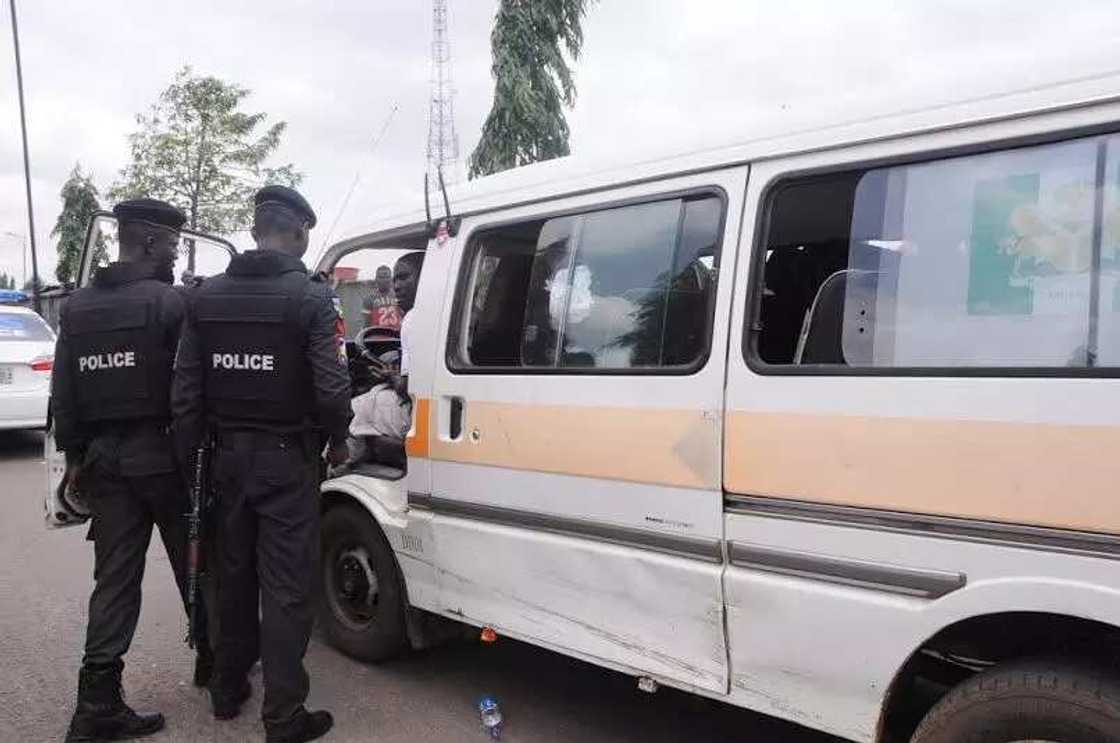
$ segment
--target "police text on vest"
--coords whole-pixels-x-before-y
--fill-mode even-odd
[[[212,369],[266,371],[270,372],[274,370],[274,356],[270,354],[259,354],[239,353],[235,354],[225,353],[213,353],[212,358]]]
[[[79,372],[121,368],[131,368],[136,366],[135,351],[121,351],[115,352],[82,356],[78,358]]]

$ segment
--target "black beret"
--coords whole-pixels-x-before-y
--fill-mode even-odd
[[[314,227],[317,221],[317,217],[311,206],[303,196],[293,189],[282,185],[270,185],[259,190],[255,196],[255,206],[258,208],[265,205],[278,205],[286,208],[296,213],[307,221],[309,227]]]
[[[181,229],[186,220],[184,212],[169,203],[156,199],[143,198],[119,202],[113,209],[113,214],[121,224],[132,221],[143,221],[168,227],[175,230]]]

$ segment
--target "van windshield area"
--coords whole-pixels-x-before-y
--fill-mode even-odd
[[[719,263],[719,234],[724,206],[719,198],[704,196],[650,202],[504,226],[483,232],[471,242],[467,294],[459,298],[460,324],[452,356],[460,367],[499,367],[525,369],[615,369],[690,367],[707,356]]]
[[[365,328],[380,328],[398,334],[403,316],[393,288],[393,267],[399,258],[409,252],[407,247],[395,248],[360,248],[341,257],[330,272],[330,283],[340,301],[348,338],[355,339]]]
[[[352,472],[385,480],[400,480],[407,470],[404,440],[411,425],[412,403],[393,388],[394,377],[402,373],[402,328],[408,305],[396,293],[395,282],[398,260],[418,249],[402,246],[393,248],[379,247],[359,248],[340,257],[329,274],[330,284],[336,294],[347,340],[347,359],[350,375],[353,418],[350,427],[350,461],[330,472],[332,477]],[[414,288],[420,277],[416,271],[415,280],[408,289]]]
[[[875,368],[1082,368],[1120,364],[1120,137],[1094,137],[953,158],[789,180],[774,187],[769,197],[753,350],[764,364]]]

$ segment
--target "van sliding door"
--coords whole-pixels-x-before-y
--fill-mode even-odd
[[[437,361],[431,417],[431,492],[410,494],[410,506],[430,509],[441,568],[441,611],[525,639],[680,686],[725,691],[727,674],[722,614],[722,415],[727,338],[726,319],[746,168],[736,168],[497,212],[466,221],[455,249],[459,270],[440,320],[446,351]]]

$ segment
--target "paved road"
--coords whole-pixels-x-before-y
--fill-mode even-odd
[[[634,679],[515,641],[502,640],[493,647],[464,642],[447,645],[380,666],[367,666],[345,658],[314,637],[307,659],[312,678],[311,703],[333,710],[338,721],[329,741],[375,741],[379,743],[433,743],[487,740],[476,722],[475,702],[484,692],[498,696],[508,720],[503,741],[543,743],[629,741],[645,743],[732,741],[739,743],[842,743],[776,720],[668,689],[651,696],[636,691]],[[92,571],[92,546],[84,540],[84,528],[47,532],[42,525],[41,496],[45,474],[41,457],[42,438],[38,434],[0,433],[0,664],[0,740],[27,742],[61,740],[73,705]],[[139,710],[160,710],[168,717],[169,729],[149,740],[162,742],[228,742],[264,739],[257,715],[260,696],[259,666],[254,672],[254,698],[238,721],[218,724],[210,717],[206,697],[188,683],[192,660],[182,641],[184,626],[166,557],[157,538],[149,554],[140,627],[127,661],[125,680],[128,701]]]

